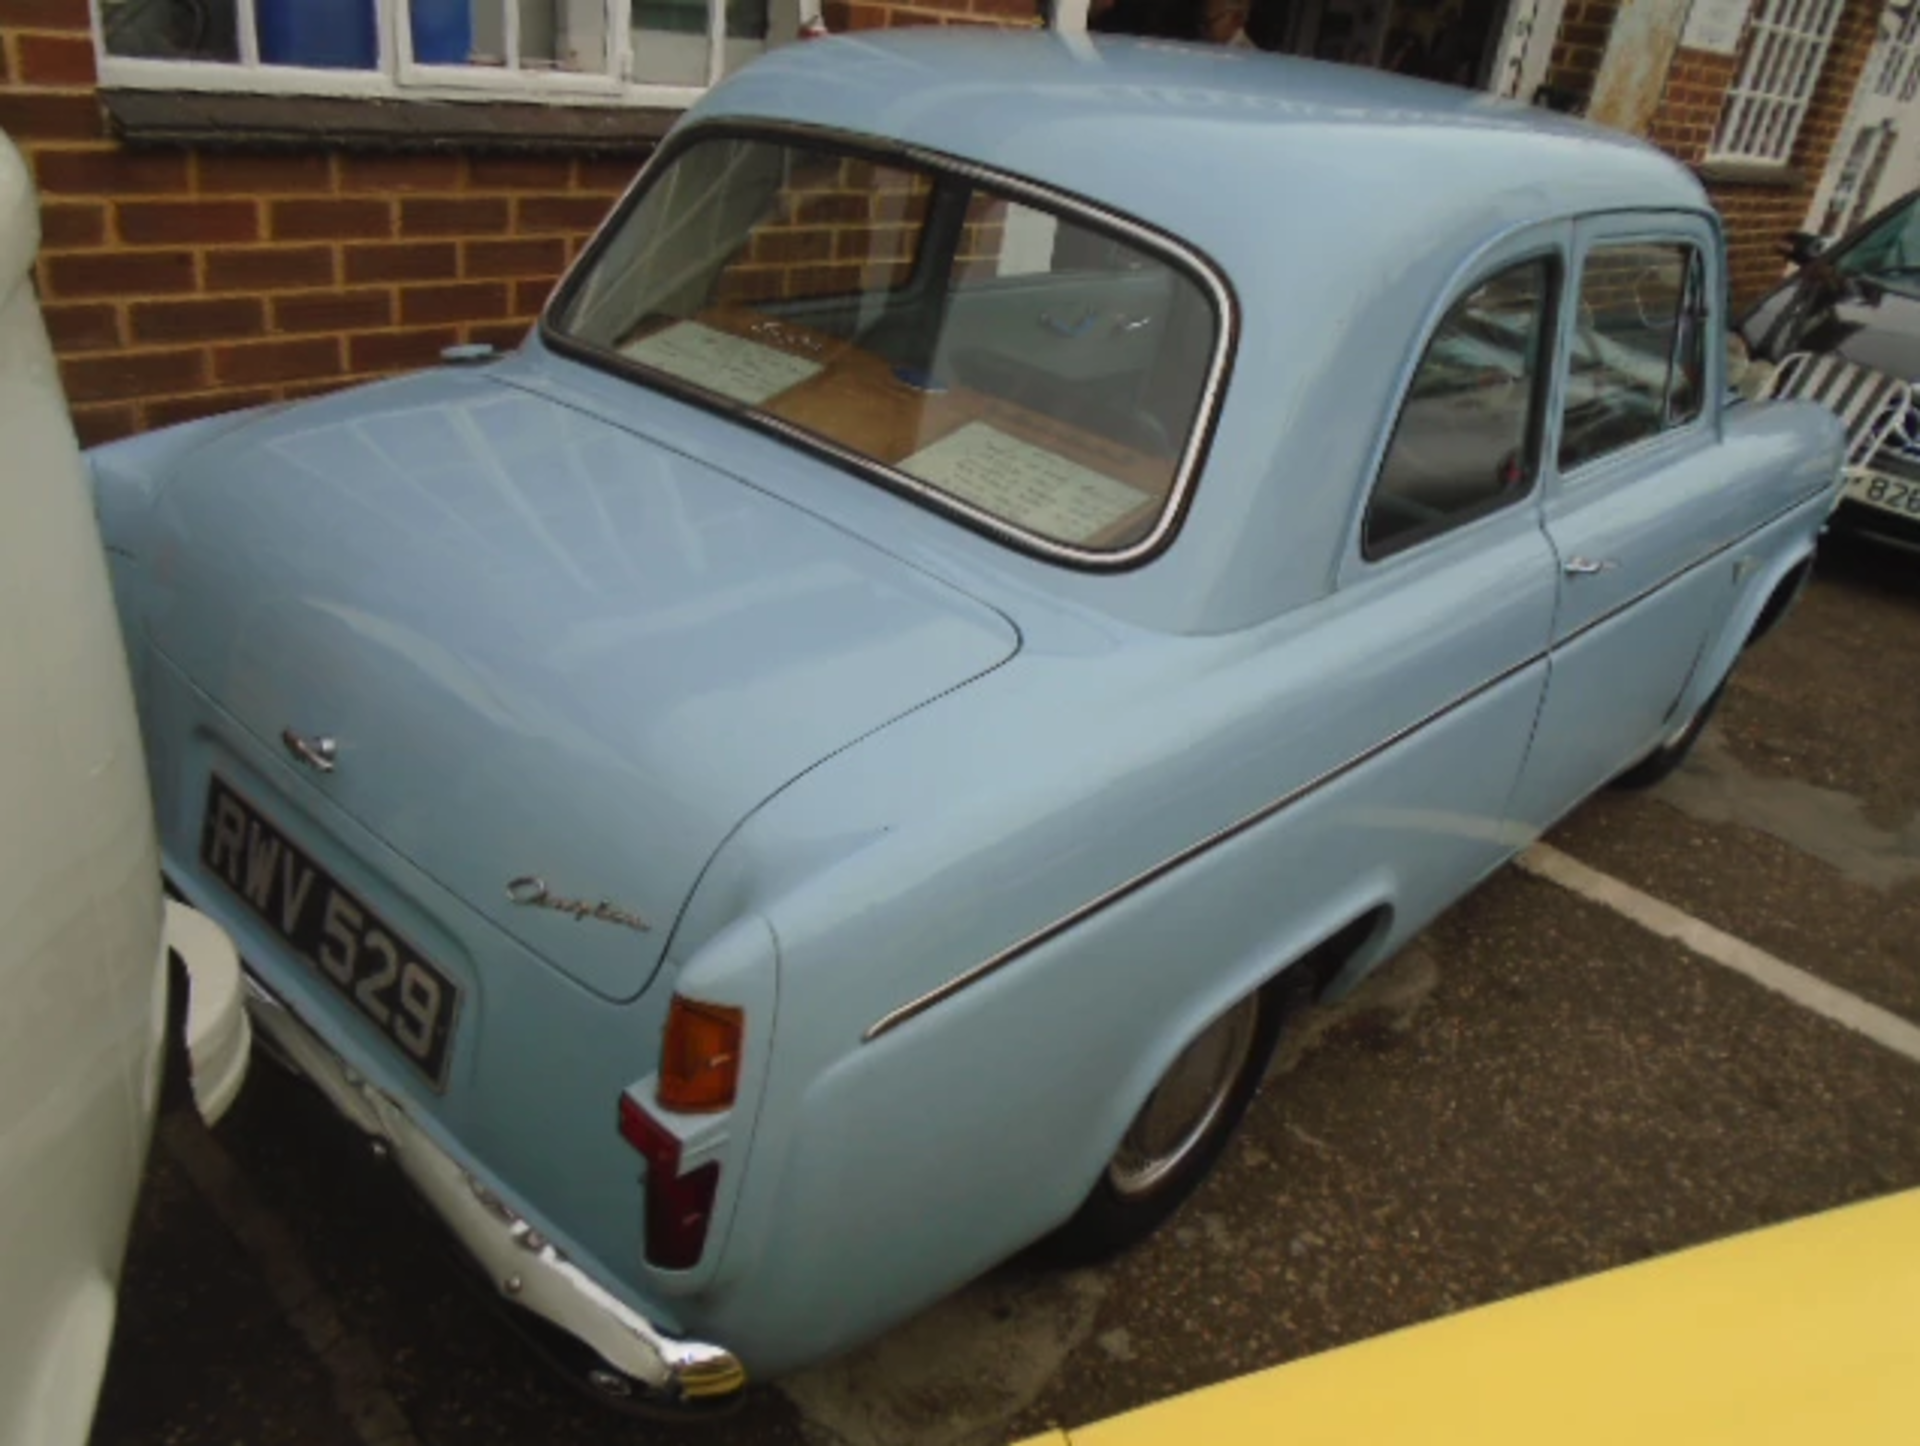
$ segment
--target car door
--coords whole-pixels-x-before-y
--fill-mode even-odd
[[[1365,736],[1395,744],[1349,780],[1348,817],[1365,820],[1366,867],[1384,864],[1393,874],[1396,912],[1421,921],[1459,896],[1508,853],[1503,813],[1523,763],[1545,686],[1547,642],[1556,598],[1556,563],[1538,522],[1541,470],[1557,345],[1556,319],[1571,242],[1571,226],[1559,222],[1518,233],[1479,257],[1444,301],[1410,364],[1340,582],[1340,616],[1321,631],[1331,656],[1349,656],[1353,665],[1325,688],[1329,721],[1357,707],[1372,715]]]
[[[1575,262],[1564,299],[1542,522],[1560,571],[1546,694],[1511,812],[1514,821],[1539,830],[1647,751],[1685,720],[1675,717],[1711,631],[1729,602],[1727,578],[1703,564],[1723,540],[1714,520],[1725,511],[1715,492],[1726,484],[1707,463],[1717,440],[1717,364],[1705,341],[1718,333],[1707,308],[1723,294],[1716,239],[1706,219],[1683,213],[1594,217],[1575,227]]]

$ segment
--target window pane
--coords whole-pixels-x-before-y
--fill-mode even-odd
[[[201,0],[197,3],[182,3],[178,0],[101,0],[101,20],[107,53],[120,56],[233,62],[238,60],[236,0]]]
[[[1910,201],[1904,203],[1832,260],[1832,264],[1845,276],[1866,276],[1880,282],[1894,282],[1899,290],[1909,293],[1920,287],[1920,205]]]
[[[1668,398],[1687,386],[1686,368],[1677,365],[1683,295],[1693,258],[1690,248],[1636,244],[1595,249],[1587,258],[1581,281],[1558,463],[1564,471],[1654,435],[1669,424]],[[1681,407],[1681,417],[1691,416],[1698,407]]]
[[[704,85],[708,77],[708,9],[706,0],[633,0],[631,45],[634,77],[637,81],[667,84]]]
[[[706,0],[634,0],[632,46],[636,79],[660,83],[705,84],[708,72],[708,9]],[[721,73],[731,73],[765,51],[768,42],[769,0],[726,0]]]
[[[519,69],[528,73],[561,72],[604,74],[607,69],[606,0],[409,0],[415,60],[423,64],[470,64],[508,66],[516,56]]]
[[[1364,524],[1363,543],[1369,557],[1396,550],[1526,494],[1530,487],[1529,435],[1550,271],[1550,263],[1542,258],[1514,268],[1479,286],[1449,311],[1421,359],[1396,426]]]
[[[372,69],[378,64],[379,51],[374,0],[254,0],[260,60],[267,64],[344,69]],[[205,0],[186,0],[191,9]]]
[[[544,69],[586,73],[604,73],[607,67],[606,7],[603,0],[516,0],[520,13],[520,53],[522,68],[533,70]]]
[[[413,57],[417,64],[484,64],[505,66],[508,46],[504,0],[407,0]]]
[[[1198,411],[1220,323],[1206,294],[1185,270],[1063,212],[1011,199],[979,181],[927,165],[884,163],[792,142],[707,139],[684,149],[620,222],[581,280],[558,323],[562,333],[668,380],[796,428],[1025,534],[1095,552],[1121,550],[1149,536],[1168,506]]]

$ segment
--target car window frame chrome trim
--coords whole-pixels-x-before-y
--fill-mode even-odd
[[[1031,932],[954,977],[882,1015],[861,1034],[861,1043],[871,1043],[896,1029],[1189,862],[1269,820],[1419,732],[1549,658],[1552,654],[1615,618],[1688,573],[1709,564],[1819,499],[1825,487],[1805,493],[1783,508],[1594,617],[1575,630],[1545,646],[1336,765],[1113,886],[1065,914]]]
[[[1727,330],[1722,330],[1722,347],[1702,346],[1703,376],[1700,406],[1692,417],[1671,424],[1664,421],[1656,431],[1568,466],[1561,465],[1561,450],[1566,412],[1565,384],[1571,383],[1574,335],[1570,322],[1557,363],[1563,385],[1556,401],[1550,459],[1543,455],[1543,470],[1551,462],[1551,492],[1558,496],[1592,485],[1596,479],[1610,476],[1617,458],[1628,467],[1663,448],[1681,446],[1681,439],[1696,441],[1703,431],[1718,439],[1722,434],[1724,359],[1715,356],[1723,348]],[[1590,255],[1599,250],[1632,246],[1685,248],[1705,271],[1712,255],[1711,236],[1719,233],[1713,220],[1695,211],[1599,212],[1575,218],[1575,238],[1569,257],[1567,291],[1575,318]],[[1710,316],[1715,303],[1712,298],[1715,279],[1725,280],[1724,264],[1718,276],[1706,275],[1702,298]],[[1585,234],[1581,229],[1623,217],[1633,223],[1618,231],[1604,226],[1597,235]],[[1698,230],[1702,225],[1710,233],[1705,245]]]
[[[1116,572],[1140,566],[1166,549],[1182,526],[1215,435],[1243,326],[1238,297],[1221,268],[1201,250],[1171,233],[1081,195],[927,146],[826,127],[752,117],[724,116],[680,127],[664,142],[581,253],[543,309],[538,324],[541,341],[555,353],[634,382],[797,445],[1021,553],[1083,571]],[[1046,537],[944,492],[921,479],[800,426],[726,398],[570,335],[560,324],[584,280],[634,210],[682,152],[705,141],[727,138],[802,144],[881,164],[904,164],[960,177],[1127,241],[1185,274],[1211,303],[1216,321],[1214,344],[1183,450],[1153,526],[1140,539],[1120,549],[1093,549]]]

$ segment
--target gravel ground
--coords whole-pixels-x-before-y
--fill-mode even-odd
[[[1818,573],[1776,638],[1762,640],[1735,675],[1717,721],[1738,759],[1754,772],[1836,790],[1861,800],[1869,820],[1883,828],[1911,827],[1920,810],[1920,592],[1920,556],[1836,538],[1823,548]]]

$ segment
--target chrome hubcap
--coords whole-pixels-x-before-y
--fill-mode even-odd
[[[1214,1022],[1173,1062],[1137,1115],[1108,1166],[1108,1181],[1122,1196],[1139,1196],[1156,1188],[1196,1150],[1220,1116],[1252,1049],[1259,1008],[1257,997],[1248,997]]]

